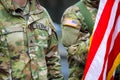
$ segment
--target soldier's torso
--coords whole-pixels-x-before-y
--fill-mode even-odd
[[[41,20],[40,18],[38,23],[37,19],[38,21],[37,17],[43,16],[44,14],[45,13],[41,13],[41,14],[37,16],[33,15],[31,15],[28,21],[25,21],[23,18],[19,17],[20,18],[12,17],[8,16],[7,19],[5,19],[6,17],[3,16],[3,21],[1,18],[0,23],[0,66],[3,71],[7,73],[6,74],[2,74],[2,72],[0,72],[0,79],[4,79],[9,80],[10,78],[14,79],[27,80],[34,80],[32,79],[38,80],[42,79],[47,80],[47,71],[45,57],[45,50],[47,49],[48,45],[49,36],[51,35],[51,28],[47,26],[50,26],[48,25],[44,25],[49,23],[46,18],[41,17]]]
[[[89,44],[89,39],[90,35],[87,29],[87,26],[85,22],[84,21],[84,16],[82,14],[80,9],[75,5],[74,5],[70,7],[65,11],[65,13],[63,14],[62,21],[62,41],[65,47],[67,47],[68,53],[69,58],[68,56],[68,58],[69,62],[70,74],[69,80],[80,80],[82,78],[83,72],[84,67],[87,53]],[[97,13],[97,9],[95,8],[87,7],[88,11],[91,13],[93,21],[95,21],[96,13]]]

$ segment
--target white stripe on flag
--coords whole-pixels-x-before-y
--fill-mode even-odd
[[[113,46],[115,42],[115,40],[120,32],[120,14],[117,19],[116,26],[115,24],[115,29],[113,35],[110,48],[110,51],[109,54],[113,48],[116,48],[114,47]],[[116,73],[114,72],[112,75],[114,75]],[[109,65],[108,64],[108,66],[109,66]],[[108,80],[109,80],[109,79],[108,78]]]
[[[95,23],[93,33],[96,28],[101,15],[101,13],[102,13],[107,0],[101,0],[99,4],[99,8],[97,13]]]
[[[98,80],[101,73],[103,67],[105,54],[106,50],[107,41],[110,33],[113,26],[116,14],[116,12],[118,4],[118,0],[115,0],[115,2],[113,6],[112,11],[108,25],[107,29],[106,30],[105,34],[99,47],[93,60],[85,77],[85,80]],[[102,80],[105,80],[106,76],[106,68],[105,71],[103,78],[104,76],[104,79]],[[101,4],[99,7],[103,8],[102,7],[100,7],[104,5],[105,7],[105,4],[102,5],[102,1]],[[101,15],[102,11],[101,13],[100,10],[98,14]],[[97,20],[96,23],[98,23]],[[103,1],[105,0],[100,0]],[[98,18],[99,20],[99,17]]]
[[[106,32],[106,38],[107,36],[106,41],[108,40],[108,37],[107,37],[110,33],[111,30],[109,30],[113,28],[111,27],[113,27],[115,18],[118,5],[119,1],[117,0],[116,0],[112,10],[111,16],[108,26],[108,32],[106,29],[107,34]],[[106,78],[106,71],[108,59],[107,60],[107,61],[105,65],[105,68],[103,77],[104,79],[103,80],[107,79]],[[112,49],[113,45],[113,42],[111,42],[112,44],[112,46],[110,46]],[[116,36],[117,36],[117,35],[116,34]],[[112,39],[113,39],[113,38],[112,37]],[[115,39],[114,38],[114,40],[115,40]],[[109,51],[109,53],[110,53],[110,52]]]

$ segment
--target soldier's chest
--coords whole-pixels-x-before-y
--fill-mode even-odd
[[[42,48],[46,48],[48,45],[47,44],[49,37],[48,31],[49,29],[41,23],[35,23],[28,25],[27,24],[23,22],[18,22],[20,23],[13,23],[11,24],[10,22],[9,26],[7,22],[6,24],[8,25],[3,25],[2,28],[2,33],[3,37],[2,35],[1,40],[5,41],[8,45],[9,46],[9,50],[11,51],[15,51],[16,52],[24,50],[30,48],[34,48],[34,50],[38,50],[37,48],[41,47]]]

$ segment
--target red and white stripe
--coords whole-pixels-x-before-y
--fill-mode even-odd
[[[98,12],[94,29],[92,36],[92,39],[88,55],[84,72],[83,79],[84,80],[101,80],[112,79],[111,75],[112,76],[114,75],[114,71],[118,64],[116,64],[116,67],[113,67],[113,65],[117,56],[118,53],[119,55],[120,49],[119,50],[120,43],[117,42],[120,41],[119,35],[120,29],[120,22],[119,15],[120,9],[119,11],[120,5],[120,0],[101,0]],[[114,57],[115,58],[110,57],[114,55]],[[115,54],[117,55],[115,57],[114,53]],[[116,42],[116,46],[115,44]],[[116,50],[117,48],[117,52]],[[112,60],[114,61],[111,61]],[[118,60],[117,61],[118,63]]]
[[[114,76],[115,75],[111,73],[115,73],[114,72],[116,68],[120,63],[120,53],[119,55],[120,51],[120,8],[119,6],[118,10],[117,14],[118,13],[116,16],[114,27],[113,37],[112,37],[110,49],[108,60],[108,65],[110,66],[107,66],[107,77],[108,75],[107,80],[110,80],[112,75]],[[120,2],[119,5],[120,7]]]

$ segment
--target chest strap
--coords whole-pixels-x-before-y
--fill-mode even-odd
[[[80,1],[75,4],[80,10],[80,11],[82,14],[84,18],[84,22],[86,23],[87,27],[87,28],[91,35],[94,25],[93,18],[92,20],[91,14],[88,10],[85,5],[82,1]]]

